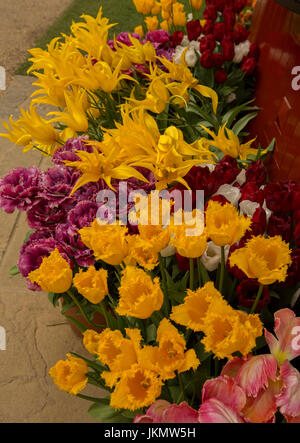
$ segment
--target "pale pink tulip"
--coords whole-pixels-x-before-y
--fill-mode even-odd
[[[265,329],[265,337],[271,352],[278,362],[279,366],[283,364],[285,360],[292,360],[300,355],[300,317],[296,317],[294,312],[287,308],[278,311],[274,314],[275,322],[274,330],[276,337]]]
[[[282,365],[280,369],[280,378],[283,382],[283,387],[280,393],[277,397],[277,406],[279,407],[280,411],[285,417],[288,422],[299,423],[300,421],[300,374],[297,369],[290,364],[287,359]]]
[[[214,398],[211,398],[203,403],[200,407],[199,412],[199,417],[198,419],[200,423],[246,423],[238,413],[227,406],[219,400]]]
[[[202,393],[202,405],[208,400],[212,398],[216,399],[220,401],[231,409],[235,411],[241,411],[246,403],[246,395],[244,391],[235,381],[232,377],[226,376],[220,376],[216,378],[206,381],[203,386]]]
[[[164,423],[199,423],[198,418],[198,411],[195,410],[189,406],[186,402],[183,402],[178,405],[176,404],[172,404],[164,411],[163,416]]]
[[[167,408],[171,405],[168,401],[164,400],[158,400],[150,406],[145,415],[137,415],[134,420],[134,423],[162,423],[163,421],[163,414]]]

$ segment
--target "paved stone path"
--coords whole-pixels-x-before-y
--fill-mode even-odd
[[[45,293],[28,291],[25,279],[18,275],[13,277],[9,276],[9,269],[17,263],[20,248],[29,229],[23,213],[15,212],[9,215],[0,210],[0,325],[6,329],[6,351],[0,350],[0,423],[33,422],[57,423],[96,422],[87,413],[90,403],[59,390],[54,384],[47,371],[60,359],[65,359],[66,353],[73,351],[83,355],[87,355],[81,343],[81,339],[73,332],[59,311],[50,304]],[[15,76],[10,84],[8,89],[0,98],[0,122],[8,119],[9,115],[18,116],[20,106],[27,108],[29,104],[28,98],[33,91],[32,77]],[[14,167],[35,165],[43,168],[47,167],[47,159],[41,157],[38,152],[23,153],[21,148],[15,146],[4,138],[0,138],[0,178]],[[99,396],[100,391],[93,387],[84,390],[85,395]]]

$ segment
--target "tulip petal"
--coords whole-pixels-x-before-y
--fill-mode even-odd
[[[180,405],[174,404],[171,405],[164,411],[163,416],[163,422],[166,423],[199,423],[198,418],[198,411],[195,410],[189,406],[186,402],[183,402],[179,404]]]
[[[198,419],[200,423],[244,423],[244,420],[237,413],[217,399],[210,399],[201,405],[199,411],[199,415]]]
[[[203,387],[202,392],[202,402],[204,403],[208,400],[212,398],[219,400],[225,405],[229,407],[233,410],[238,412],[245,406],[246,402],[246,396],[244,391],[241,387],[237,385],[235,381],[232,377],[224,376],[220,376],[220,377],[206,381]]]
[[[286,360],[292,360],[300,355],[300,317],[296,317],[294,312],[287,308],[278,311],[274,314],[275,322],[274,332],[275,332],[277,339],[269,332],[265,329],[265,338],[272,354],[273,354],[280,365]]]
[[[260,355],[256,356],[251,356],[243,365],[238,372],[235,380],[239,386],[241,386],[249,397],[256,397],[261,388],[267,388],[269,383],[269,379],[275,381],[276,377],[277,368],[277,364],[276,360],[273,355]]]
[[[280,393],[277,397],[277,405],[280,409],[280,412],[286,417],[288,421],[293,418],[300,418],[300,373],[286,360],[280,368],[280,379],[283,381],[284,385]]]

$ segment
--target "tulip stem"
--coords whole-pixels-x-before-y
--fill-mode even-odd
[[[165,269],[164,265],[163,258],[159,252],[159,265],[162,279],[162,283],[164,295],[163,309],[167,316],[170,311],[170,308],[168,296],[168,289],[166,276]]]
[[[102,313],[105,319],[107,326],[110,327],[110,324],[106,309],[105,303],[103,302],[104,301],[100,302],[98,306],[99,308],[99,312]]]
[[[219,292],[222,293],[223,285],[224,281],[225,267],[225,247],[223,246],[221,246],[221,268],[220,273],[219,288]]]
[[[181,391],[177,401],[177,405],[181,400],[181,399],[185,400],[184,391],[185,389],[183,381],[180,373],[177,372],[179,371],[176,371],[177,377],[179,383],[180,389]]]
[[[67,294],[70,296],[74,303],[79,309],[84,318],[89,324],[93,324],[93,323],[88,317],[81,305],[80,303],[70,289],[69,291],[68,289]]]
[[[202,279],[201,264],[200,257],[198,257],[197,260],[197,265],[198,275],[198,279],[199,287],[202,287],[204,283]]]
[[[193,258],[189,258],[190,272],[190,285],[189,285],[191,290],[194,290],[194,260]]]
[[[262,294],[264,286],[265,285],[261,284],[258,291],[254,304],[253,304],[251,309],[250,314],[254,313],[257,307],[257,306]]]

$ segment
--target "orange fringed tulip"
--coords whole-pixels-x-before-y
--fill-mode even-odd
[[[86,271],[81,270],[74,276],[73,283],[76,288],[81,295],[94,304],[100,303],[108,293],[107,280],[107,271],[103,269],[96,270],[94,266],[90,266]]]
[[[195,291],[187,290],[187,295],[184,300],[183,304],[173,307],[170,318],[177,323],[187,327],[197,332],[203,330],[208,311],[215,300],[222,300],[222,296],[218,290],[214,286],[214,282],[208,282],[203,287],[198,289]]]
[[[245,247],[235,250],[229,258],[230,266],[236,266],[240,269],[250,278],[257,279],[263,285],[269,285],[277,281],[282,282],[286,280],[288,266],[292,263],[291,259],[289,245],[279,236],[275,236],[270,238],[266,238],[262,236],[252,237],[246,244]]]
[[[49,256],[44,258],[39,268],[29,273],[28,278],[32,283],[37,283],[44,291],[48,292],[59,293],[63,293],[67,291],[71,287],[73,274],[69,264],[61,255],[58,249],[56,249],[51,252]]]
[[[210,200],[206,212],[206,222],[207,236],[218,246],[232,245],[237,241],[243,237],[247,230],[249,230],[251,223],[251,219],[239,214],[236,208],[227,202],[224,206],[218,202]]]
[[[154,311],[156,311],[160,309],[163,303],[163,293],[160,286],[158,277],[153,280],[146,272],[133,266],[128,266],[123,272],[123,276],[121,280],[121,284],[119,290],[120,298],[118,307],[116,308],[116,312],[120,315],[125,315],[145,319],[150,317]]]
[[[119,225],[100,225],[96,218],[90,227],[85,227],[79,230],[79,233],[84,244],[93,251],[97,260],[102,260],[107,263],[114,266],[120,265],[128,253],[128,244],[126,240],[127,228]]]
[[[84,389],[86,385],[88,380],[87,376],[88,368],[86,362],[82,359],[73,357],[69,354],[67,354],[67,360],[65,361],[60,360],[49,370],[49,374],[53,380],[56,385],[62,390],[67,392],[73,395],[77,395],[80,391]]]
[[[177,371],[180,373],[192,369],[196,369],[200,363],[193,348],[186,351],[186,343],[184,337],[179,332],[175,326],[173,326],[169,320],[165,318],[161,321],[157,330],[157,337],[158,347],[146,346],[141,351],[140,355],[145,365],[159,374],[163,380],[171,379],[175,377]]]
[[[151,405],[161,394],[162,381],[156,373],[150,370],[144,368],[137,364],[129,370],[122,374],[121,379],[116,383],[115,389],[110,398],[110,406],[116,409],[122,409],[136,410]]]

